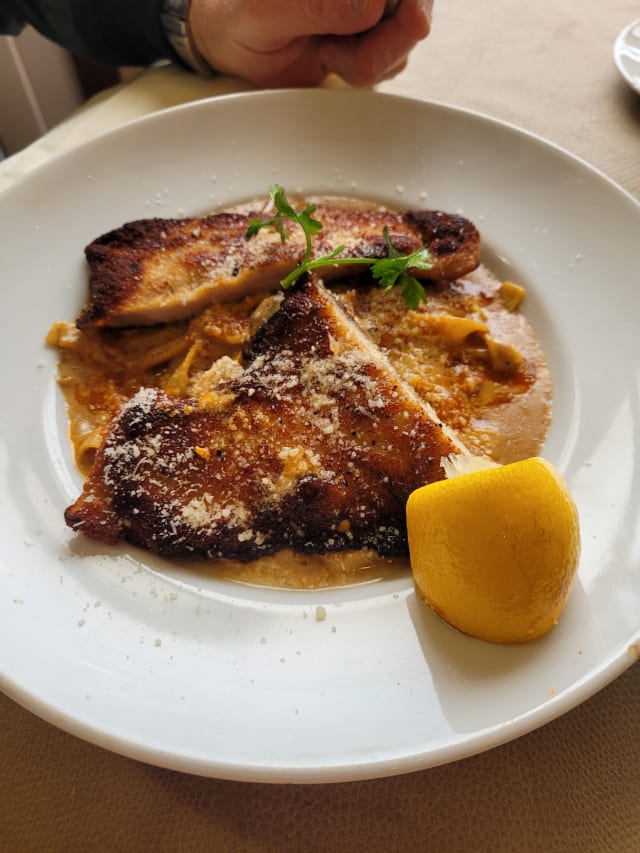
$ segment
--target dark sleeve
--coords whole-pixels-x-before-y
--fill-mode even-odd
[[[163,31],[160,19],[160,0],[59,0],[0,0],[0,33],[17,35],[25,25],[31,25],[43,35],[79,55],[104,65],[147,65],[157,60],[167,58],[176,59]]]

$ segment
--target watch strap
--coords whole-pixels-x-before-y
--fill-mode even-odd
[[[211,67],[197,49],[190,36],[188,24],[188,15],[190,0],[162,0],[160,17],[164,33],[172,48],[183,63],[201,76],[210,76],[214,73]]]

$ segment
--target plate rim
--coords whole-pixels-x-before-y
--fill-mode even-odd
[[[334,98],[347,97],[367,98],[409,103],[466,116],[526,137],[542,146],[553,150],[570,161],[583,167],[640,206],[640,199],[610,176],[605,171],[582,156],[571,151],[565,146],[515,122],[493,116],[481,110],[459,105],[445,100],[429,99],[367,89],[335,89],[316,87],[303,90],[290,88],[241,91],[208,96],[162,108],[127,120],[118,125],[100,132],[71,146],[57,151],[13,181],[0,192],[0,199],[21,189],[25,183],[36,177],[43,171],[87,148],[104,143],[110,137],[134,131],[136,126],[164,119],[172,114],[205,108],[231,101],[293,97],[299,96],[304,90],[305,95]],[[625,28],[623,32],[640,23],[640,18]],[[37,140],[26,151],[39,145]]]
[[[52,707],[38,697],[31,696],[0,673],[0,688],[5,695],[24,709],[63,732],[91,745],[123,757],[161,768],[202,777],[228,781],[276,784],[308,784],[319,785],[363,781],[394,777],[456,763],[503,746],[552,723],[594,697],[640,660],[640,629],[624,644],[598,668],[588,673],[557,697],[537,708],[530,710],[509,725],[470,734],[468,738],[453,745],[442,745],[423,754],[336,765],[309,764],[304,766],[255,764],[198,759],[136,744],[105,732],[97,727],[81,721]]]
[[[640,57],[638,61],[638,68],[639,72],[637,81],[630,75],[621,58],[629,33],[635,29],[640,27],[640,18],[631,22],[621,29],[614,41],[613,48],[613,59],[616,67],[621,76],[624,80],[636,93],[640,94]]]

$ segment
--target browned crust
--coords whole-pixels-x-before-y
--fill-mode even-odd
[[[223,383],[214,390],[216,403],[170,398],[159,390],[143,389],[123,409],[112,426],[81,496],[64,514],[69,527],[107,543],[123,538],[169,557],[222,557],[245,561],[286,548],[313,553],[371,548],[386,556],[407,554],[405,502],[413,489],[443,477],[440,458],[464,448],[400,379],[383,355],[346,316],[332,295],[317,283],[306,282],[286,294],[281,307],[262,327],[251,342],[248,366],[238,379]]]
[[[150,219],[131,222],[100,237],[87,246],[85,251],[90,270],[89,301],[78,320],[78,326],[123,326],[164,322],[193,315],[214,300],[236,300],[253,291],[267,287],[277,288],[279,280],[299,264],[304,255],[304,243],[300,228],[292,228],[290,237],[284,244],[277,234],[265,229],[250,241],[245,238],[247,227],[255,214],[221,213],[203,218],[175,219]],[[414,271],[415,275],[435,279],[455,279],[478,267],[480,252],[480,237],[474,225],[463,217],[438,211],[414,211],[396,213],[381,209],[366,209],[319,205],[315,215],[325,225],[314,245],[315,256],[326,254],[341,245],[345,246],[345,255],[378,259],[388,254],[382,230],[387,226],[394,246],[400,253],[409,253],[426,244],[434,260],[430,271]],[[355,271],[342,267],[323,271],[326,278]]]

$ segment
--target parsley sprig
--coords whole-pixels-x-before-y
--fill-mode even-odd
[[[306,272],[332,264],[337,265],[365,264],[370,266],[373,277],[386,292],[396,286],[400,286],[407,306],[415,310],[421,302],[427,302],[424,286],[407,271],[411,269],[429,270],[432,266],[429,250],[425,245],[407,255],[400,254],[393,245],[387,227],[383,227],[383,235],[387,249],[387,257],[376,260],[359,257],[339,257],[346,247],[341,245],[324,255],[313,258],[313,239],[323,228],[322,222],[312,217],[316,210],[316,204],[307,203],[302,210],[296,211],[290,203],[282,186],[274,184],[268,191],[275,210],[275,214],[266,219],[253,219],[249,224],[246,234],[247,239],[254,237],[262,228],[273,228],[279,233],[283,243],[288,239],[287,220],[301,226],[305,237],[305,254],[299,265],[281,281],[281,286],[286,289],[296,282],[300,276]]]

